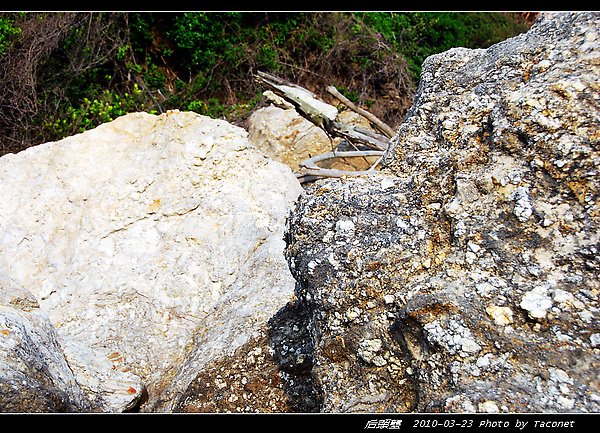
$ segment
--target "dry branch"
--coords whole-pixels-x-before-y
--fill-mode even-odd
[[[357,113],[361,115],[370,121],[382,132],[389,138],[393,137],[394,133],[393,129],[379,119],[371,113],[358,107],[345,97],[333,86],[328,86],[327,88],[328,92],[349,108]]]
[[[350,174],[354,175],[369,174],[373,173],[381,158],[367,170],[363,171],[349,171],[323,168],[318,166],[317,163],[323,161],[336,158],[367,157],[368,156],[383,156],[383,151],[370,150],[372,151],[357,151],[331,152],[319,155],[308,159],[300,163],[300,168],[295,174],[298,179],[302,183],[326,177],[339,177]]]
[[[263,72],[258,72],[254,79],[261,85],[293,105],[296,111],[302,116],[323,130],[329,138],[336,137],[345,139],[356,147],[355,143],[359,143],[374,150],[359,150],[347,152],[331,152],[311,158],[300,164],[300,169],[295,173],[301,183],[325,177],[339,177],[345,175],[356,175],[373,173],[389,143],[389,138],[363,129],[351,127],[336,121],[337,115],[337,108],[323,102],[316,95],[300,86],[288,82],[280,78],[272,76]],[[368,156],[380,156],[379,160],[367,171],[349,171],[321,168],[315,163],[335,158],[365,157]],[[359,109],[346,99],[352,105],[352,109],[362,115],[375,124],[382,128],[386,135],[392,132],[391,128],[371,114]],[[346,104],[344,100],[339,100]]]

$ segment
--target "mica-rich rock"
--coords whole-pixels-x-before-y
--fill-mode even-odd
[[[302,189],[288,166],[268,159],[251,146],[243,129],[193,113],[171,111],[159,116],[142,113],[130,114],[79,135],[29,148],[21,153],[0,157],[0,268],[36,301],[56,331],[57,339],[79,386],[92,408],[105,412],[122,411],[137,405],[140,410],[168,411],[174,397],[184,392],[201,367],[231,353],[251,339],[293,296],[293,281],[282,253],[285,215]]]
[[[596,13],[541,13],[530,31],[483,50],[456,48],[428,58],[423,65],[419,89],[415,101],[385,154],[382,171],[374,175],[320,181],[304,190],[288,220],[286,232],[286,256],[297,283],[295,292],[310,318],[308,327],[313,341],[313,376],[323,396],[322,412],[380,411],[471,412],[600,412],[599,352],[600,238],[599,166],[600,162],[600,16]]]

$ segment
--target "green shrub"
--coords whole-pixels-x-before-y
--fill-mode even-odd
[[[59,138],[63,138],[76,133],[80,133],[98,126],[103,123],[109,122],[121,116],[134,111],[143,110],[143,105],[139,104],[138,99],[142,92],[135,83],[132,93],[126,92],[122,94],[112,91],[104,90],[99,94],[97,98],[91,99],[84,97],[82,102],[76,107],[70,106],[66,106],[56,115],[44,120],[43,127]],[[146,110],[154,115],[156,110]]]
[[[168,31],[167,36],[176,44],[176,53],[185,64],[192,68],[199,69],[211,68],[218,62],[220,57],[225,56],[229,53],[229,48],[235,45],[239,42],[237,35],[242,17],[242,13],[198,13],[185,13],[175,17],[172,30]]]
[[[252,79],[258,70],[276,74],[324,96],[326,86],[333,84],[356,104],[376,110],[378,116],[391,125],[401,119],[412,100],[422,61],[428,56],[455,46],[485,47],[526,30],[528,25],[510,19],[510,14],[490,13],[343,13],[215,13],[190,12],[182,13],[0,13],[0,54],[4,64],[0,63],[0,104],[5,115],[0,117],[0,154],[87,130],[131,111],[158,113],[170,109],[188,110],[216,118],[226,118],[234,123],[242,119],[261,102],[262,89]],[[25,68],[19,66],[20,52],[39,43],[46,49],[37,53],[33,64]],[[3,108],[14,106],[15,101],[23,101],[18,111]],[[52,35],[52,45],[43,43]]]
[[[11,47],[13,40],[21,34],[21,29],[17,27],[14,27],[14,22],[12,19],[4,17],[0,17],[0,56],[4,54]]]
[[[377,12],[379,13],[363,13],[359,14],[366,24],[370,25],[393,45],[402,52],[418,78],[422,62],[429,56],[442,52],[454,47],[479,48],[485,48],[527,30],[529,26],[525,23],[511,18],[507,15],[499,13],[443,12],[390,13]]]

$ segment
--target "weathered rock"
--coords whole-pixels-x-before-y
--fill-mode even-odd
[[[0,274],[0,412],[76,412],[89,410],[89,406],[68,365],[59,343],[57,335],[47,315],[42,311],[33,295],[20,287],[4,273]]]
[[[308,312],[314,348],[313,373],[323,396],[323,412],[371,411],[526,412],[600,412],[600,383],[596,374],[600,365],[599,244],[600,86],[600,15],[592,13],[540,14],[531,31],[483,50],[453,49],[425,60],[417,97],[384,158],[384,168],[378,175],[320,181],[303,193],[289,219],[286,234],[286,254],[297,283],[296,294]]]
[[[288,165],[294,170],[298,169],[300,163],[312,156],[330,151],[331,145],[327,136],[324,131],[302,117],[293,109],[282,109],[274,106],[270,106],[256,111],[248,120],[248,128],[249,138],[255,147],[271,158]]]
[[[138,377],[130,373],[120,371],[115,368],[107,368],[105,359],[85,345],[63,344],[47,315],[40,307],[35,297],[20,287],[8,275],[0,273],[0,318],[2,337],[0,341],[0,380],[4,389],[0,401],[0,412],[121,412],[132,408],[138,401],[144,386]],[[112,363],[119,363],[118,359],[110,356]]]
[[[142,410],[170,411],[170,401],[184,391],[203,365],[233,353],[263,327],[269,319],[293,297],[293,281],[282,253],[284,219],[301,188],[288,167],[265,157],[250,146],[245,131],[230,124],[191,113],[171,112],[156,117],[142,112],[125,116],[85,133],[0,158],[0,188],[3,192],[0,207],[0,268],[31,296],[50,320],[79,387],[92,407],[102,411],[123,411],[143,399]],[[49,336],[44,344],[55,344]]]
[[[324,131],[298,114],[295,109],[284,109],[274,106],[258,109],[248,120],[248,137],[255,147],[271,159],[281,162],[291,167],[294,171],[298,170],[300,163],[312,157],[330,152],[343,141],[337,137],[331,141]],[[372,157],[361,158],[334,159],[319,164],[324,168],[359,171],[368,169],[377,159]],[[346,110],[338,114],[337,121],[352,127],[360,127],[367,130],[372,130],[368,121],[356,113]],[[348,146],[349,151],[354,149]]]
[[[297,300],[292,300],[274,315],[265,327],[261,327],[254,337],[235,351],[231,356],[222,357],[204,367],[197,375],[183,394],[178,395],[172,405],[173,412],[222,412],[233,413],[256,412],[319,412],[322,398],[311,374],[312,364],[312,343],[307,330],[307,316],[306,311]]]

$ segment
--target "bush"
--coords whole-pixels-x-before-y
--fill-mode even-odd
[[[21,150],[31,145],[54,140],[89,129],[132,111],[164,112],[169,109],[189,110],[241,124],[253,109],[260,107],[262,89],[255,84],[253,75],[259,70],[281,76],[327,98],[324,89],[333,84],[354,102],[365,107],[393,127],[398,125],[411,103],[421,64],[426,56],[455,46],[484,47],[528,29],[526,25],[507,14],[485,13],[190,13],[1,13],[0,19],[0,155]]]
[[[14,21],[9,18],[0,17],[0,56],[4,55],[8,49],[12,46],[12,42],[21,34],[21,29],[14,27]]]
[[[141,93],[137,85],[138,84],[134,84],[132,93],[125,92],[123,96],[113,91],[103,90],[98,97],[92,100],[84,97],[80,105],[76,108],[69,106],[65,107],[64,111],[59,112],[60,116],[54,116],[43,120],[43,128],[61,137],[65,137],[91,129],[103,123],[109,122],[125,114],[136,111],[148,111],[152,114],[156,114],[156,110],[149,109],[143,110],[144,107],[137,102]]]
[[[416,78],[420,73],[420,67],[425,58],[433,54],[440,53],[454,47],[479,48],[485,48],[520,33],[527,31],[531,25],[510,14],[492,13],[467,13],[449,12],[443,13],[421,12],[417,13],[365,13],[359,14],[366,24],[372,27],[381,34],[395,47],[403,54],[411,66]]]

